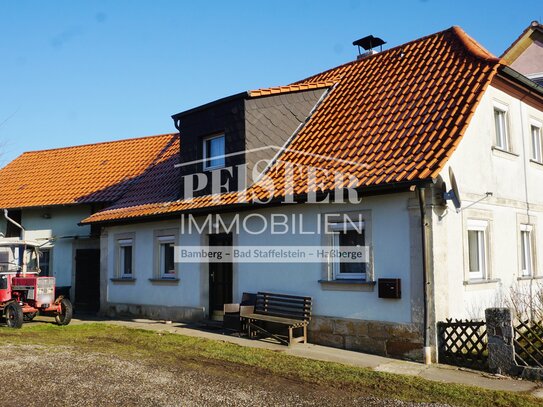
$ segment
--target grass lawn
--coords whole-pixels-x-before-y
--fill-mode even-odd
[[[62,327],[46,324],[27,325],[22,330],[11,330],[0,326],[0,340],[2,344],[20,345],[36,344],[54,347],[56,345],[73,347],[81,351],[97,352],[110,354],[127,359],[137,358],[151,360],[163,364],[177,364],[182,361],[194,364],[218,363],[239,366],[248,376],[253,368],[270,374],[302,382],[329,386],[347,391],[351,390],[382,398],[421,402],[436,402],[462,406],[542,406],[543,401],[530,395],[487,390],[461,385],[439,383],[415,377],[377,372],[367,369],[348,366],[336,363],[324,362],[300,358],[273,351],[244,347],[228,343],[160,332],[134,329],[119,326],[97,323]]]

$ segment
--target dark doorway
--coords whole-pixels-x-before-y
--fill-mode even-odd
[[[100,293],[100,249],[77,249],[76,252],[75,290],[75,308],[77,312],[97,312],[99,309]]]
[[[225,263],[209,262],[209,300],[210,318],[219,317],[223,315],[223,307],[225,303],[231,303],[233,298],[233,281],[232,262]],[[221,234],[213,234],[209,235],[209,246],[223,246],[232,247],[232,234],[223,233]]]

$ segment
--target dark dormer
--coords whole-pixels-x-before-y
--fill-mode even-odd
[[[212,194],[211,181],[214,175],[222,185],[229,184],[229,188],[223,187],[221,192],[242,190],[254,182],[253,171],[256,166],[256,172],[264,170],[267,162],[271,162],[290,139],[303,125],[328,88],[322,84],[312,89],[299,90],[301,87],[274,88],[242,93],[218,100],[172,116],[176,126],[180,132],[180,162],[182,198],[186,198],[185,187],[194,191],[193,196]],[[200,188],[204,183],[206,187]]]

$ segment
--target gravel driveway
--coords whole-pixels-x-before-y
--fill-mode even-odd
[[[0,385],[0,406],[44,406],[57,405],[98,406],[102,405],[129,406],[248,406],[331,405],[390,406],[423,406],[429,404],[415,404],[389,400],[382,400],[338,389],[289,380],[268,374],[255,368],[227,366],[209,363],[203,366],[201,361],[183,361],[168,367],[156,365],[151,361],[125,360],[98,353],[81,353],[75,348],[66,347],[58,348],[24,345],[0,345],[0,366],[4,373]]]

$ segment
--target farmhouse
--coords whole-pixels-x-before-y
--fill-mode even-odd
[[[90,189],[76,192],[63,202],[33,201],[29,192],[18,202],[0,202],[0,206],[23,211],[28,199],[37,219],[43,219],[44,207],[54,220],[53,205],[70,205],[86,234],[94,234],[93,244],[100,247],[100,312],[109,315],[127,314],[181,321],[220,319],[225,303],[240,302],[243,293],[263,291],[313,297],[313,316],[309,328],[310,342],[387,355],[420,359],[423,350],[436,349],[436,322],[448,318],[482,318],[486,307],[500,304],[512,286],[534,292],[543,274],[542,253],[543,223],[543,88],[509,66],[506,59],[495,57],[459,28],[455,27],[381,52],[367,51],[356,60],[289,85],[243,92],[172,116],[179,135],[162,136],[163,143],[143,158],[126,152],[117,156],[142,166],[128,173],[94,167]],[[220,262],[191,258],[182,253],[211,253]],[[45,190],[57,189],[39,182],[38,173],[29,178]],[[223,261],[228,253],[249,253],[232,261]],[[26,184],[19,181],[10,194],[26,190]],[[104,174],[114,174],[117,178],[94,184]],[[258,259],[257,251],[275,254],[271,257]],[[311,257],[311,250],[327,255]],[[79,185],[83,178],[74,179],[71,185]],[[364,247],[368,255],[355,254]]]

